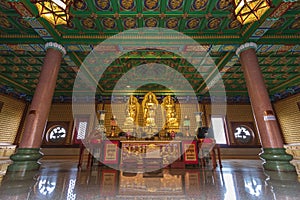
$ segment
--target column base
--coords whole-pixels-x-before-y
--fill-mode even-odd
[[[300,143],[294,143],[285,145],[283,146],[286,148],[286,152],[291,155],[293,156],[293,160],[291,162],[295,167],[298,175],[298,179],[300,183]]]
[[[284,148],[263,148],[262,151],[263,152],[259,154],[262,160],[264,161],[263,166],[265,170],[277,171],[284,172],[293,172],[295,171],[295,167],[289,162],[294,158],[291,155],[287,154],[286,153]]]
[[[38,161],[43,155],[39,150],[41,149],[39,148],[18,148],[16,153],[9,157],[14,162],[8,167],[7,171],[28,171],[37,170],[40,168],[40,164]]]

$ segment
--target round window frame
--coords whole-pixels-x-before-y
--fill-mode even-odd
[[[50,127],[46,133],[46,141],[47,143],[60,144],[64,142],[66,140],[67,136],[67,131],[66,127],[63,126],[59,124],[55,125],[54,125]],[[51,132],[56,128],[57,128],[60,127],[65,130],[65,134],[66,136],[62,138],[58,139],[57,138],[54,142],[50,137]]]
[[[233,136],[236,143],[240,145],[252,145],[255,141],[255,137],[256,137],[254,132],[252,128],[244,124],[239,124],[235,126],[234,129]],[[250,134],[251,135],[250,140],[246,142],[242,142],[241,139],[236,137],[235,134],[237,128],[238,128],[241,127],[246,128],[246,129]]]

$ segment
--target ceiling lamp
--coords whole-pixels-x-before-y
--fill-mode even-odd
[[[39,13],[39,17],[43,17],[44,18],[51,23],[55,25],[68,24],[69,24],[70,17],[69,14],[69,9],[73,1],[74,0],[31,0],[31,2],[35,4],[37,8]]]
[[[271,6],[271,1],[269,0],[234,0],[235,6],[234,13],[237,19],[238,20],[243,24],[249,23],[254,21],[258,21],[261,17]]]

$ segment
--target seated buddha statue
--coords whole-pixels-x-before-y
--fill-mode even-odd
[[[170,114],[172,115],[167,119],[166,124],[167,122],[167,127],[170,128],[178,128],[179,124],[177,118],[176,119],[176,115],[174,112]]]

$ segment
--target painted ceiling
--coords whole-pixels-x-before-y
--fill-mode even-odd
[[[245,42],[254,42],[258,44],[257,53],[259,62],[265,81],[266,86],[272,100],[276,100],[300,92],[300,3],[293,0],[272,0],[273,5],[258,22],[242,25],[233,16],[233,2],[228,0],[97,0],[75,1],[71,8],[70,12],[72,19],[70,24],[54,26],[39,16],[36,7],[28,0],[9,0],[0,2],[0,41],[0,91],[30,101],[37,85],[40,72],[46,52],[44,47],[45,43],[52,41],[62,44],[68,52],[63,58],[57,82],[54,99],[63,101],[71,97],[75,79],[79,70],[84,70],[97,85],[98,97],[109,96],[117,83],[126,72],[143,64],[152,63],[164,64],[178,71],[190,84],[199,98],[207,98],[209,91],[213,85],[208,84],[213,81],[218,72],[221,76],[227,98],[236,101],[248,98],[247,88],[238,58],[235,53],[236,49]],[[154,49],[133,50],[115,59],[104,72],[100,78],[94,76],[96,69],[85,68],[82,64],[97,45],[111,37],[128,30],[145,27],[150,28],[156,27],[168,29],[184,34],[197,42],[203,47],[198,55],[204,54],[200,65],[204,68],[200,75],[192,64],[177,54],[171,52]],[[163,85],[153,84],[146,84],[136,90],[137,95],[150,91],[163,95],[171,90]],[[141,35],[134,39],[147,40],[148,35]],[[116,44],[114,48],[118,51],[125,46]],[[183,43],[180,48],[186,49],[191,48]],[[120,91],[120,93],[125,95],[128,88]],[[210,60],[203,59],[208,55]]]

